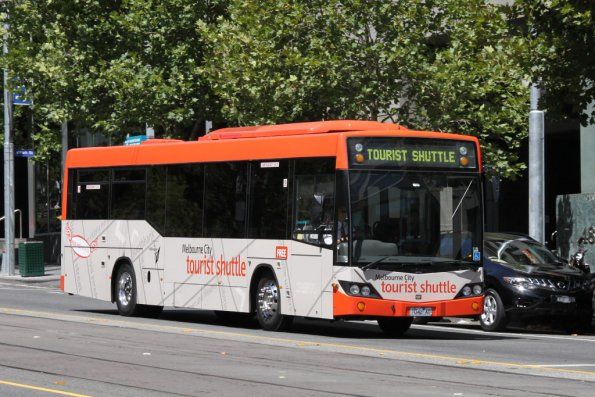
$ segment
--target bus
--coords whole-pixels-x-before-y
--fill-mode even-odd
[[[366,121],[340,120],[218,129],[192,142],[169,139],[150,139],[133,146],[83,148],[68,150],[65,167],[62,214],[61,288],[64,292],[116,303],[120,315],[158,316],[164,306],[212,310],[224,315],[255,316],[262,329],[276,331],[288,329],[294,317],[343,320],[376,320],[386,335],[399,336],[409,329],[414,317],[477,316],[483,311],[483,282],[481,260],[483,217],[480,146],[476,137],[443,133],[411,130],[395,124]]]

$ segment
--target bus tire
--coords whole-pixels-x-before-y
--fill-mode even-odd
[[[381,329],[387,336],[394,337],[399,337],[403,335],[410,327],[413,321],[413,317],[388,317],[384,318],[378,318],[378,324]]]
[[[493,289],[488,289],[485,293],[483,313],[480,316],[479,320],[481,328],[485,331],[493,332],[498,331],[502,331],[506,329],[508,323],[508,319],[505,310],[504,305],[498,293]]]
[[[140,305],[137,304],[137,291],[135,275],[133,268],[129,263],[124,263],[118,270],[116,278],[114,295],[119,314],[123,316],[135,316],[139,315],[141,310]]]
[[[281,302],[278,283],[273,275],[265,273],[258,282],[255,299],[256,307],[256,315],[258,322],[262,329],[269,331],[281,331],[289,329],[294,317],[281,314]]]

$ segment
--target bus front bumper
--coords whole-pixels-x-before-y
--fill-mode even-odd
[[[442,317],[475,316],[480,315],[483,309],[483,296],[478,296],[466,298],[460,298],[443,301],[421,302],[410,302],[391,300],[367,298],[346,295],[340,291],[333,292],[333,314],[335,318],[347,318],[351,317],[360,318],[395,317],[411,317],[411,308],[432,308],[432,317]]]

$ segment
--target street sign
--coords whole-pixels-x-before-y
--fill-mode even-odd
[[[24,86],[18,86],[12,94],[13,100],[13,105],[22,106],[31,106],[31,101],[26,99],[25,97],[26,93],[26,87]]]
[[[131,136],[127,137],[124,143],[125,146],[137,145],[141,144],[144,141],[148,139],[146,135],[139,135],[135,136]]]
[[[33,149],[19,149],[15,150],[15,156],[18,157],[23,157],[28,158],[33,157],[35,156],[34,151]]]

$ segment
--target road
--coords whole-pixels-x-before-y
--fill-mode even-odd
[[[373,321],[352,323],[297,320],[292,333],[269,333],[252,326],[227,325],[219,321],[211,312],[173,309],[165,310],[159,319],[131,318],[119,317],[113,304],[63,294],[52,284],[27,285],[0,281],[0,396],[185,396],[218,395],[222,396],[281,395],[325,396],[340,395],[369,396],[592,396],[595,385],[595,335],[536,334],[527,332],[485,333],[476,327],[415,326],[401,339],[386,339]]]

